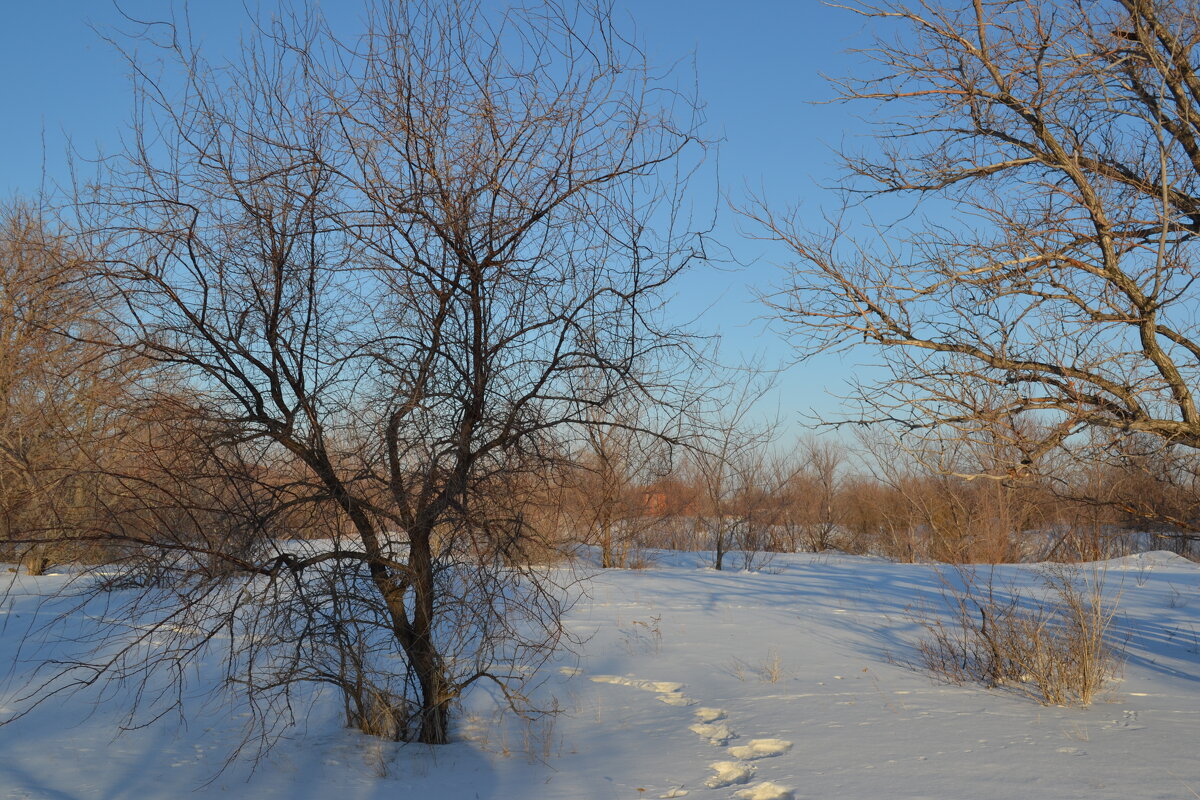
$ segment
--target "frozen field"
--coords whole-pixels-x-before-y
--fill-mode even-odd
[[[537,696],[563,709],[552,721],[499,720],[482,695],[472,698],[460,719],[456,743],[442,748],[383,744],[344,729],[335,698],[324,698],[253,771],[245,760],[216,773],[238,740],[243,711],[203,699],[207,665],[197,665],[196,698],[189,700],[186,725],[175,716],[120,734],[122,703],[96,704],[83,694],[0,728],[0,797],[56,800],[230,796],[260,798],[496,798],[822,798],[1189,798],[1200,796],[1196,735],[1200,727],[1200,568],[1169,553],[1149,553],[1106,563],[1105,587],[1119,602],[1115,634],[1126,642],[1123,677],[1090,709],[1046,708],[1013,691],[939,685],[895,662],[910,658],[919,631],[905,609],[940,601],[935,568],[847,556],[778,556],[764,572],[716,572],[702,567],[699,554],[659,554],[649,570],[598,572],[566,623],[584,641],[575,655],[565,654],[550,670]],[[8,664],[34,616],[36,598],[64,578],[20,576],[5,603],[0,655]],[[1037,587],[1031,567],[1003,567],[997,571],[1000,582]]]

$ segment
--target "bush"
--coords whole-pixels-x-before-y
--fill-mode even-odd
[[[1014,686],[1044,705],[1089,705],[1119,666],[1119,652],[1109,640],[1108,631],[1118,604],[1103,597],[1104,573],[1098,570],[1085,575],[1078,567],[1054,563],[1041,571],[1042,582],[1049,594],[1032,599],[1013,587],[998,591],[991,570],[984,581],[974,569],[957,567],[958,585],[946,580],[943,595],[953,613],[949,623],[925,611],[914,613],[914,619],[928,634],[917,646],[919,667],[940,679],[955,684],[976,683],[989,687]]]

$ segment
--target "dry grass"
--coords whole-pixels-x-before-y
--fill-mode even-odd
[[[405,698],[385,690],[369,686],[362,688],[359,701],[354,708],[358,708],[362,711],[348,710],[348,725],[357,728],[366,734],[397,742],[407,736],[411,710]]]
[[[637,570],[642,570],[652,568],[657,565],[654,558],[643,550],[637,549],[628,555],[626,564],[628,569]]]
[[[651,653],[657,656],[661,651],[662,636],[661,623],[662,619],[661,615],[654,615],[645,620],[631,619],[628,628],[621,627],[620,633],[625,648],[631,655],[641,652]]]
[[[1012,587],[999,591],[990,571],[984,579],[968,568],[958,568],[959,585],[946,584],[943,594],[953,612],[948,622],[926,612],[914,613],[914,618],[928,635],[918,644],[918,666],[940,679],[956,684],[977,683],[990,687],[1014,686],[1045,705],[1089,705],[1115,672],[1119,663],[1119,653],[1107,636],[1118,602],[1103,598],[1104,572],[1085,573],[1077,566],[1056,564],[1043,569],[1042,580],[1048,594],[1044,597],[1029,597]]]
[[[723,666],[723,671],[742,682],[746,681],[749,670],[749,665],[744,661],[733,656],[729,662]]]
[[[777,650],[771,649],[768,653],[767,659],[760,665],[758,671],[761,682],[775,684],[783,677],[783,665],[781,657]]]
[[[766,659],[756,666],[744,660],[734,657],[723,667],[726,673],[740,681],[745,682],[752,673],[758,677],[761,682],[774,684],[780,681],[784,675],[784,668],[782,659],[777,650],[772,648],[768,652]]]

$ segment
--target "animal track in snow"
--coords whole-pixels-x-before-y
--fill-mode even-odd
[[[707,740],[713,745],[722,746],[726,744],[730,739],[735,738],[736,734],[724,723],[697,723],[689,726],[689,729],[701,737]]]
[[[770,781],[766,781],[736,792],[734,796],[740,800],[794,800],[793,789]]]
[[[716,773],[705,781],[705,785],[710,788],[722,788],[734,785],[746,783],[751,779],[755,767],[736,761],[719,761],[710,763],[710,768]]]
[[[753,739],[746,745],[731,747],[727,751],[735,758],[741,760],[753,760],[777,756],[787,752],[793,747],[792,742],[780,739],[767,738],[765,739]]]
[[[726,713],[725,709],[707,707],[701,707],[694,712],[695,717],[699,723],[712,723],[726,718]]]

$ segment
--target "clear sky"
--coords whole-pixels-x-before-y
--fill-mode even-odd
[[[696,56],[700,96],[707,106],[707,136],[721,139],[718,158],[721,189],[736,204],[750,191],[763,192],[778,204],[797,203],[816,220],[837,201],[825,189],[837,177],[832,148],[862,132],[856,116],[866,109],[820,104],[834,93],[820,74],[842,75],[862,69],[862,58],[846,51],[864,44],[862,21],[849,12],[811,0],[618,0],[618,13],[628,15],[654,62],[667,63]],[[92,29],[109,30],[122,22],[116,5],[105,0],[48,0],[33,2],[0,1],[0,153],[0,194],[35,193],[42,181],[65,182],[68,142],[83,157],[120,148],[120,132],[130,113],[129,81],[121,57]],[[770,363],[784,362],[792,355],[789,345],[767,328],[755,292],[768,291],[779,278],[778,264],[787,256],[739,234],[739,224],[721,200],[717,235],[741,265],[700,274],[680,288],[676,302],[682,318],[704,311],[701,325],[723,332],[727,357],[760,355]],[[794,427],[800,414],[814,408],[826,414],[836,414],[836,395],[868,355],[828,356],[787,370],[772,400]],[[196,32],[206,45],[219,50],[235,46],[245,13],[242,0],[193,0],[188,9]],[[165,8],[183,6],[170,0],[124,0],[120,6],[133,16],[163,17]],[[357,0],[340,0],[322,5],[338,26],[351,25],[361,10]],[[716,190],[707,176],[697,190],[714,197]]]

